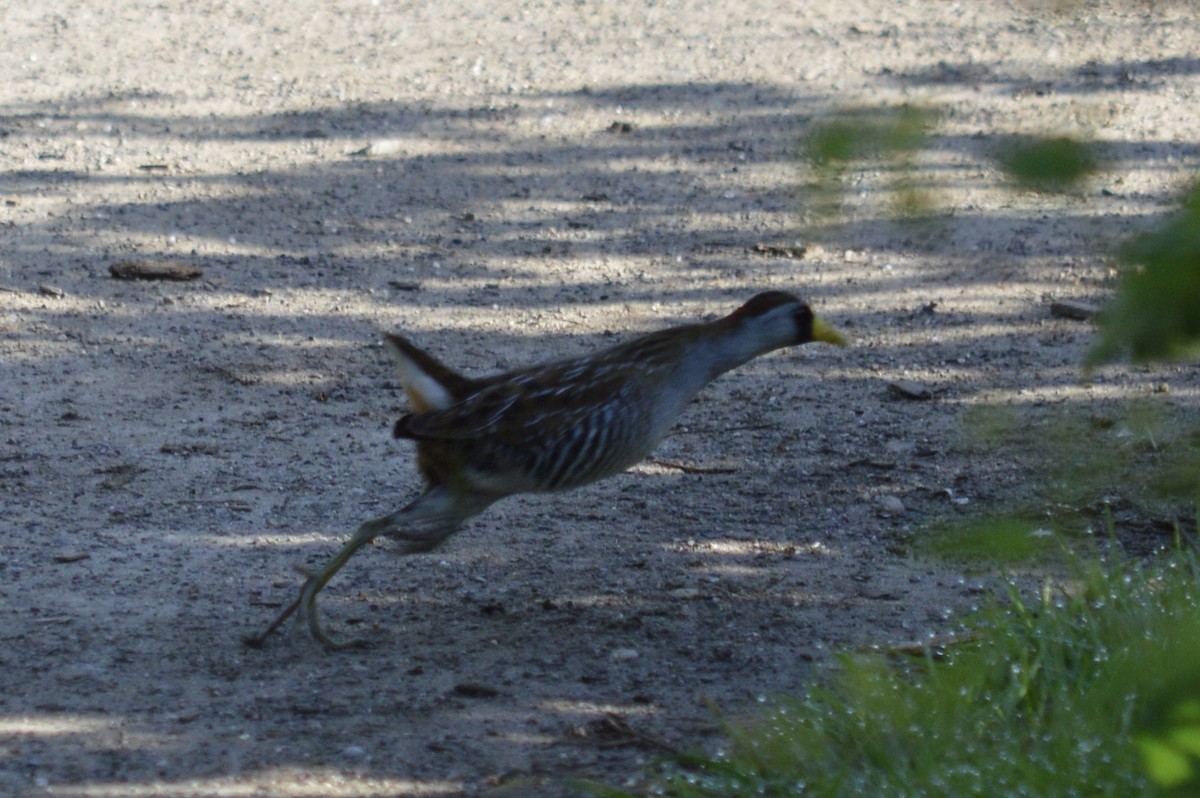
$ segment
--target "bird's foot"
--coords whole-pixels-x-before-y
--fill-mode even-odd
[[[336,641],[326,634],[320,623],[316,606],[316,596],[323,585],[318,576],[311,576],[306,582],[302,589],[300,597],[297,601],[300,605],[301,619],[305,620],[313,637],[328,651],[342,651],[367,648],[369,644],[366,640],[358,638],[341,641]]]
[[[341,651],[366,648],[370,645],[366,640],[357,638],[343,641],[336,641],[324,632],[319,620],[316,605],[316,595],[325,584],[320,575],[303,568],[299,568],[300,572],[307,577],[300,590],[299,596],[285,608],[261,634],[242,637],[242,644],[251,648],[262,648],[269,637],[282,626],[287,619],[298,612],[297,623],[306,622],[312,635],[328,651]]]

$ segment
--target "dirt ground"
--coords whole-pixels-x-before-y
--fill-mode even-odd
[[[1101,303],[1112,288],[1105,251],[1166,214],[1199,160],[1197,29],[1191,5],[902,2],[466,2],[55,1],[5,4],[0,16],[0,704],[0,794],[26,797],[568,795],[571,776],[630,783],[668,747],[719,747],[711,702],[738,717],[773,695],[801,692],[837,649],[904,644],[948,631],[996,582],[987,572],[964,573],[914,557],[911,544],[931,520],[998,501],[1039,466],[1008,450],[984,456],[960,435],[962,413],[976,405],[1092,405],[1134,395],[1194,407],[1198,382],[1189,369],[1106,369],[1084,382],[1077,368],[1092,326],[1048,313],[1053,298]],[[816,345],[763,357],[709,387],[645,466],[569,495],[507,499],[431,554],[403,559],[378,546],[362,550],[322,596],[331,631],[368,637],[369,650],[331,655],[290,626],[260,651],[241,646],[295,595],[298,565],[319,566],[361,520],[398,508],[420,489],[410,448],[388,437],[403,404],[377,333],[394,328],[472,376],[593,349],[650,329],[725,313],[761,289],[795,290],[855,339],[847,350]],[[847,106],[901,103],[935,107],[941,115],[918,175],[937,212],[923,224],[896,223],[889,202],[897,183],[883,169],[854,174],[839,217],[816,217],[795,145],[806,124]],[[1068,197],[1048,199],[1007,187],[991,156],[1007,136],[1051,132],[1105,140],[1111,168]],[[114,280],[109,267],[126,261],[200,268],[189,282]],[[922,382],[933,399],[904,400],[887,389],[898,378]]]

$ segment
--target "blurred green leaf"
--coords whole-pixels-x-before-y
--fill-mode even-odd
[[[848,109],[814,125],[805,144],[805,152],[810,161],[819,166],[835,166],[856,161],[897,159],[914,153],[923,146],[936,117],[930,109],[907,105],[896,108]]]
[[[1027,138],[1023,137],[1003,148],[998,159],[1002,169],[1022,187],[1044,192],[1058,192],[1070,190],[1083,179],[1098,170],[1100,163],[1095,144],[1082,143],[1066,136]]]
[[[1186,782],[1192,777],[1192,767],[1188,757],[1157,738],[1144,735],[1137,738],[1136,743],[1142,755],[1147,772],[1154,781],[1165,787],[1174,787]]]
[[[810,186],[810,208],[820,217],[835,217],[849,184],[848,176],[855,171],[879,172],[887,186],[889,201],[898,217],[907,221],[929,215],[935,204],[919,181],[915,159],[926,144],[938,114],[929,108],[906,105],[897,107],[845,109],[813,123],[800,143],[801,154],[811,166],[814,179]]]
[[[1091,366],[1113,361],[1127,355],[1137,362],[1195,357],[1200,344],[1200,183],[1188,192],[1180,213],[1157,229],[1137,237],[1122,247],[1119,256],[1124,266],[1116,296],[1097,319],[1100,330],[1099,340],[1086,357],[1086,365]]]
[[[1184,674],[1189,681],[1188,685],[1170,685],[1152,705],[1147,728],[1136,734],[1134,738],[1148,775],[1157,783],[1168,788],[1178,789],[1184,786],[1200,788],[1200,698],[1195,695],[1197,674],[1194,666],[1189,673]]]

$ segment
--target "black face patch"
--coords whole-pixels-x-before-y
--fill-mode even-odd
[[[794,343],[805,343],[812,340],[814,315],[809,307],[800,299],[792,294],[780,291],[771,291],[758,294],[732,313],[728,318],[741,324],[764,316],[783,307],[795,307],[792,316],[795,327],[795,336]]]
[[[806,342],[813,340],[813,329],[814,315],[811,309],[806,305],[802,305],[793,313],[793,318],[796,328],[797,341]]]

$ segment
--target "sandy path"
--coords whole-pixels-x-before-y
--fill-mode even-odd
[[[1101,301],[1109,271],[1099,252],[1160,216],[1197,165],[1197,31],[1184,4],[1055,16],[1027,5],[982,3],[689,3],[138,2],[9,4],[0,20],[0,600],[0,793],[22,796],[386,796],[475,794],[517,783],[514,795],[560,795],[566,775],[622,782],[661,752],[615,730],[621,723],[673,745],[706,745],[714,726],[705,699],[740,714],[760,697],[801,690],[833,647],[901,643],[949,629],[989,582],[911,559],[907,542],[929,519],[998,498],[1031,466],[1007,455],[983,459],[956,434],[962,409],[983,403],[1099,402],[1168,385],[1159,402],[1194,403],[1196,379],[1185,370],[1109,372],[1082,386],[1075,370],[1089,327],[1047,315],[1048,297]],[[469,374],[592,349],[617,337],[726,311],[765,287],[798,291],[856,337],[854,349],[807,348],[761,359],[709,388],[646,467],[572,495],[503,502],[431,556],[400,560],[377,548],[360,553],[324,597],[329,624],[373,639],[371,651],[328,656],[299,634],[252,652],[237,644],[293,595],[296,564],[318,565],[361,519],[397,507],[419,487],[409,451],[386,434],[401,406],[376,331],[395,327]],[[936,105],[943,113],[920,174],[943,214],[920,227],[889,221],[887,175],[860,175],[837,223],[804,225],[807,193],[793,152],[803,124],[840,106],[905,102]],[[1109,141],[1115,169],[1064,201],[1006,191],[988,155],[1004,135],[1063,130]],[[114,281],[108,266],[128,259],[200,266],[204,278],[186,283]],[[933,402],[903,402],[885,389],[896,378],[920,379],[938,392]],[[804,259],[768,257],[755,244],[808,243]]]

